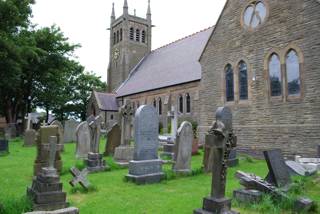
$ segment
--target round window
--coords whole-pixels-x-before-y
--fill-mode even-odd
[[[265,5],[262,1],[258,1],[250,4],[245,10],[243,16],[243,22],[246,27],[250,29],[255,29],[265,21],[267,14],[267,10]]]

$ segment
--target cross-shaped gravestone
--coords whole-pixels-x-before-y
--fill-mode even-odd
[[[212,148],[213,152],[212,179],[211,196],[204,199],[203,205],[203,209],[198,209],[193,212],[198,214],[203,213],[215,213],[219,214],[224,213],[237,213],[231,210],[231,200],[226,198],[225,197],[226,182],[227,170],[227,162],[231,149],[236,146],[236,138],[233,134],[232,127],[232,114],[229,108],[225,107],[219,107],[216,112],[216,120],[210,130],[208,135],[206,135],[206,144]]]
[[[171,122],[172,136],[175,141],[175,139],[177,134],[178,118],[178,113],[175,107],[173,106],[172,105],[171,110],[172,111],[168,112],[168,117],[172,118],[171,119]]]
[[[30,125],[31,122],[31,113],[28,113],[28,116],[26,117],[27,121],[27,130],[31,129],[30,128],[31,123]]]
[[[70,172],[74,177],[70,183],[69,181],[70,185],[74,187],[78,182],[83,188],[88,189],[90,185],[89,181],[87,180],[87,176],[89,172],[86,168],[81,171],[74,167],[73,166],[70,170]]]
[[[91,145],[90,143],[91,148],[92,149],[90,149],[92,153],[99,153],[99,146],[101,130],[102,117],[100,115],[92,119],[89,122],[88,121],[91,134]]]
[[[121,145],[128,145],[130,144],[131,126],[131,118],[133,117],[134,111],[129,100],[125,100],[125,101],[124,105],[120,107],[119,111],[121,118]]]

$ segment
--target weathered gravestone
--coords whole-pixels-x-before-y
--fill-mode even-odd
[[[192,125],[190,122],[184,121],[181,125],[179,129],[178,129],[176,142],[175,147],[175,151],[173,169],[175,172],[182,173],[190,173],[191,169],[192,148],[193,138],[193,132]]]
[[[64,122],[64,142],[66,143],[75,142],[76,140],[76,131],[77,127],[79,124],[80,123],[74,120],[68,120]]]
[[[106,143],[104,155],[108,156],[109,155],[113,155],[116,147],[120,146],[121,142],[121,132],[120,128],[118,124],[115,124],[107,134],[107,141]]]
[[[263,152],[268,166],[269,172],[265,180],[270,183],[275,185],[277,187],[286,187],[291,183],[291,179],[286,165],[280,149],[274,149],[276,150],[265,151]]]
[[[58,128],[59,137],[58,142],[60,144],[64,144],[64,130],[63,126],[61,122],[57,120],[55,120],[49,125],[53,125],[58,126],[59,130]]]
[[[225,129],[228,130],[233,133],[232,124],[232,115],[229,108],[223,107],[225,108],[221,107],[217,110],[216,116],[216,120],[221,122],[225,125]],[[205,171],[208,172],[212,172],[213,166],[212,167],[214,155],[212,146],[211,146],[206,143],[205,144],[205,152],[203,162]],[[236,152],[235,148],[230,148],[227,158],[228,159],[227,164],[230,167],[237,165],[238,161],[236,157]]]
[[[90,153],[90,149],[91,135],[88,122],[86,121],[82,122],[81,122],[76,129],[76,158],[81,159],[86,159],[88,156],[89,151]]]
[[[46,167],[42,167],[40,172],[33,180],[32,187],[27,189],[27,193],[28,197],[32,200],[33,204],[33,210],[49,211],[66,208],[69,205],[66,202],[66,193],[62,191],[62,183],[60,182],[60,178],[57,171],[54,167],[56,160],[58,149],[58,143],[57,145],[58,140],[57,136],[50,136],[48,139],[49,142],[48,147],[48,164]]]
[[[24,134],[24,145],[25,147],[34,146],[36,142],[37,132],[35,130],[31,128],[32,121],[31,120],[31,115],[29,112],[27,119],[27,127]]]
[[[37,138],[37,156],[34,165],[34,174],[36,177],[40,173],[42,168],[44,167],[48,167],[49,163],[49,137],[54,136],[56,136],[58,141],[56,154],[54,167],[58,170],[59,173],[61,173],[62,167],[61,152],[63,149],[63,144],[60,144],[59,141],[60,134],[59,133],[59,127],[57,126],[45,126],[40,128],[38,137]]]
[[[206,144],[212,147],[213,152],[212,177],[212,185],[211,196],[204,198],[203,203],[202,209],[193,210],[195,214],[232,214],[237,212],[231,210],[231,199],[227,199],[225,196],[226,183],[227,171],[227,161],[229,156],[230,150],[236,146],[236,138],[233,133],[232,128],[232,114],[229,108],[225,107],[219,107],[216,112],[216,120],[213,125],[209,132],[206,136]]]
[[[162,171],[162,161],[158,157],[157,151],[159,142],[158,143],[159,119],[154,107],[147,105],[143,105],[138,108],[135,115],[135,140],[134,155],[133,160],[129,162],[129,173],[126,177],[130,180],[138,184],[153,183],[160,182],[161,179],[164,173]]]
[[[70,172],[74,177],[70,182],[69,181],[70,185],[74,187],[78,182],[83,188],[88,189],[90,185],[89,181],[87,180],[87,176],[89,172],[87,168],[86,168],[81,171],[74,167],[73,166],[70,170]]]
[[[129,162],[129,161],[133,159],[134,147],[130,145],[132,139],[131,138],[131,125],[133,117],[134,111],[134,110],[129,100],[125,100],[125,104],[119,109],[119,113],[121,120],[121,145],[115,148],[114,159],[116,163],[122,166],[127,166]]]

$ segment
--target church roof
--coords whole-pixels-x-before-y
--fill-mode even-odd
[[[111,93],[106,93],[98,92],[94,91],[94,93],[99,109],[103,111],[118,111],[118,106],[116,100],[116,95]]]
[[[138,65],[131,71],[128,78],[116,91],[117,97],[121,97],[125,96],[158,89],[190,82],[201,80],[201,66],[198,60],[209,38],[214,27],[211,27],[202,31],[189,36],[169,44],[153,51],[142,59]]]

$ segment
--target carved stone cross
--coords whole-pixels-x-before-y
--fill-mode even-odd
[[[78,182],[83,188],[88,189],[90,185],[89,181],[87,180],[87,176],[89,172],[86,167],[85,169],[81,171],[74,167],[73,166],[70,170],[70,172],[74,177],[70,183],[69,181],[70,185],[74,187]]]
[[[120,107],[119,111],[121,118],[121,145],[126,145],[130,144],[130,138],[129,140],[131,133],[131,118],[133,117],[134,111],[129,100],[125,100],[125,101],[124,105]]]
[[[96,117],[91,119],[89,122],[89,125],[91,133],[91,152],[95,153],[99,153],[99,146],[101,130],[102,117],[100,115]]]
[[[168,112],[168,117],[172,118],[171,119],[171,122],[172,136],[174,139],[175,140],[177,134],[178,124],[178,114],[177,110],[173,105],[171,108],[171,111]]]

